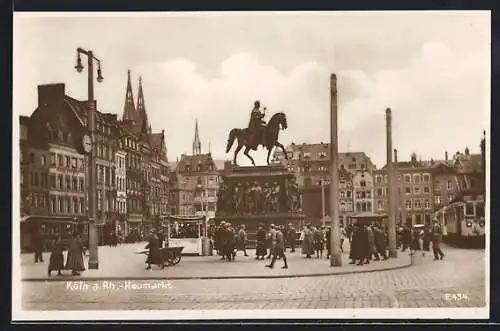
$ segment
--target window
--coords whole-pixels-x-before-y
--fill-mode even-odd
[[[447,183],[447,187],[448,191],[454,190],[453,189],[453,184],[452,180],[448,180]]]
[[[416,216],[416,224],[422,224],[422,216],[423,215],[419,214],[414,215]]]
[[[58,198],[58,208],[57,212],[62,213],[64,209],[63,208],[63,202],[62,198]]]
[[[77,191],[78,189],[78,182],[76,177],[73,177],[72,180],[72,190]]]
[[[64,166],[64,162],[63,157],[62,155],[57,155],[57,158],[58,162],[57,162],[59,167],[63,167]]]
[[[362,207],[361,203],[357,202],[359,203],[356,203],[356,212],[361,212]]]
[[[411,175],[407,174],[405,175],[404,176],[404,182],[409,183],[411,182]]]
[[[78,206],[79,208],[78,204],[78,200],[77,198],[73,198],[73,211],[74,213],[78,213],[79,209]]]
[[[66,176],[65,181],[66,181],[66,185],[65,187],[67,191],[70,191],[71,189],[71,178],[70,176]]]
[[[371,202],[367,202],[366,205],[366,209],[367,207],[366,211],[371,211],[372,209],[372,207]]]
[[[79,204],[80,209],[80,213],[82,214],[84,213],[85,205],[84,199],[80,199]]]
[[[454,199],[454,195],[453,194],[449,194],[451,195],[448,195],[448,201],[450,202]]]
[[[352,191],[347,191],[347,197],[349,200],[352,196]]]
[[[77,167],[77,160],[74,156],[71,160],[72,165],[71,163],[71,165],[73,169],[76,169]]]
[[[44,166],[46,165],[46,159],[45,155],[41,155],[40,160],[41,165]]]
[[[57,212],[56,207],[56,201],[55,197],[51,197],[51,200],[50,211],[53,213]]]
[[[416,194],[420,194],[421,192],[421,188],[419,187],[414,187],[414,193]]]
[[[340,197],[341,199],[345,199],[345,191],[341,191],[340,193]]]
[[[435,197],[434,195],[434,200],[435,204],[439,205],[440,203],[441,205],[441,196],[437,195]]]
[[[380,210],[378,211],[383,210],[383,206],[381,201],[378,201],[377,204],[377,209]]]
[[[404,188],[405,194],[411,194],[411,187],[407,186]]]
[[[57,178],[57,187],[58,189],[62,189],[63,187],[63,177],[62,175],[58,175]]]
[[[441,185],[439,181],[436,181],[434,185],[434,190],[436,191],[440,191],[441,189]]]
[[[426,183],[430,182],[430,175],[428,174],[424,174],[423,177],[423,182]]]
[[[430,209],[431,207],[430,200],[426,200],[425,199],[424,204],[425,209]]]
[[[50,153],[50,161],[52,166],[55,166],[56,164],[56,154],[54,153]]]
[[[55,174],[51,174],[50,177],[50,184],[51,188],[55,188],[57,187],[56,182],[56,176]]]
[[[371,191],[366,191],[366,197],[367,199],[371,199],[372,197],[371,198],[371,194],[372,196]]]
[[[378,197],[382,197],[383,195],[383,190],[382,188],[378,188],[376,192],[378,193],[376,194]]]
[[[85,179],[81,178],[79,180],[79,191],[82,191],[80,192],[84,191],[84,180]]]
[[[366,181],[365,180],[361,180],[360,182],[360,186],[362,187],[366,187]]]
[[[430,193],[430,187],[426,186],[423,188],[423,192],[427,194]]]
[[[415,200],[414,203],[414,208],[417,209],[421,209],[422,205],[421,207],[421,201],[419,200]]]
[[[411,200],[407,200],[406,203],[406,209],[412,209],[412,204]]]
[[[345,188],[346,187],[346,183],[345,180],[341,180],[340,183],[340,188]]]
[[[71,157],[67,156],[66,157],[66,167],[69,168],[71,167]]]
[[[420,178],[421,180],[420,174],[414,174],[414,175],[413,179],[415,184],[420,184]]]
[[[474,204],[470,202],[467,202],[465,206],[465,215],[468,216],[473,216],[475,215],[474,210]]]

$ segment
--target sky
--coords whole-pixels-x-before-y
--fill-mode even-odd
[[[84,101],[87,95],[86,71],[80,74],[75,71],[77,47],[89,49],[101,60],[104,81],[94,87],[99,111],[123,114],[128,68],[131,72],[136,103],[139,76],[142,77],[146,109],[154,132],[165,130],[169,161],[174,162],[183,153],[192,154],[195,120],[198,120],[203,152],[211,152],[215,159],[230,159],[235,148],[225,155],[225,147],[230,129],[247,127],[253,102],[258,99],[267,109],[267,120],[274,112],[286,112],[289,129],[280,132],[279,140],[283,145],[330,142],[330,74],[335,73],[338,78],[339,152],[365,152],[378,167],[384,166],[386,157],[385,108],[391,107],[393,120],[393,142],[400,160],[407,160],[413,152],[423,159],[443,159],[446,150],[451,154],[469,147],[472,153],[478,153],[482,132],[490,127],[490,12],[331,12],[256,13],[123,13],[119,14],[79,13],[14,14],[14,56],[13,107],[14,116],[31,114],[37,108],[37,85],[65,82],[67,95]],[[265,164],[266,151],[261,149],[251,153],[259,164]],[[249,165],[241,151],[238,161],[240,165]]]

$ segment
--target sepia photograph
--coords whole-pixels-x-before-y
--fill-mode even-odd
[[[123,320],[364,319],[483,319],[489,317],[490,142],[491,12],[483,11],[252,12],[13,12],[13,80],[12,321]]]

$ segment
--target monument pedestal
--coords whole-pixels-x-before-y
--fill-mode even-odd
[[[298,230],[304,218],[301,206],[301,195],[294,175],[287,170],[282,164],[277,165],[245,167],[235,167],[227,171],[222,177],[222,183],[220,187],[216,217],[217,222],[223,221],[230,222],[232,226],[236,228],[240,225],[246,225],[249,241],[251,241],[259,225],[267,229],[271,224],[287,226],[290,222]]]

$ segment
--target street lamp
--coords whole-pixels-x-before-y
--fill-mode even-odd
[[[94,99],[94,83],[93,79],[94,75],[94,60],[98,63],[97,76],[97,80],[99,83],[103,81],[100,60],[94,56],[92,51],[88,51],[78,47],[77,52],[77,64],[75,68],[80,74],[84,68],[82,64],[81,57],[82,54],[87,56],[88,60],[88,105],[87,103],[88,111],[87,130],[90,135],[90,144],[92,148],[88,152],[88,188],[89,203],[88,207],[90,219],[89,230],[89,260],[88,269],[98,269],[99,262],[98,257],[97,229],[95,223],[97,219],[96,168],[96,153],[95,149],[96,137],[96,103]]]

